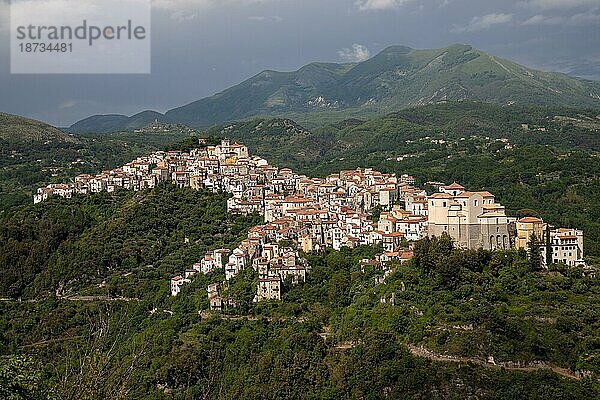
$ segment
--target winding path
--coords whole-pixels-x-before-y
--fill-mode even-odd
[[[582,374],[574,372],[568,369],[560,367],[555,365],[542,362],[520,366],[507,363],[501,363],[497,364],[492,361],[486,361],[476,358],[449,356],[435,353],[423,347],[419,347],[412,345],[407,345],[408,348],[412,355],[438,362],[468,363],[480,365],[486,368],[502,370],[530,372],[541,370],[550,370],[563,377],[578,380],[582,379]]]

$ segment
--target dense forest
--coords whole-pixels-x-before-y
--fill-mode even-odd
[[[305,254],[311,267],[306,283],[295,286],[285,283],[282,302],[252,303],[258,275],[249,268],[224,288],[224,295],[239,304],[220,313],[208,313],[207,284],[224,281],[223,270],[196,277],[177,297],[170,297],[169,279],[199,261],[208,249],[236,247],[252,226],[262,222],[259,216],[238,217],[226,213],[226,195],[162,185],[150,191],[102,193],[30,204],[33,188],[80,174],[117,166],[154,149],[189,150],[199,143],[187,134],[151,136],[124,132],[79,136],[73,142],[34,145],[30,151],[16,143],[1,148],[0,183],[0,399],[282,399],[396,398],[417,399],[600,399],[600,277],[578,268],[553,267],[548,271],[537,271],[523,251],[457,250],[448,236],[416,242],[412,262],[392,264],[393,273],[384,278],[382,268],[363,262],[383,250],[372,246]],[[223,136],[239,140],[274,164],[317,176],[362,165],[388,172],[412,174],[422,186],[428,181],[459,181],[473,190],[491,190],[514,216],[534,210],[551,223],[585,229],[588,260],[595,264],[600,256],[599,122],[597,111],[495,106],[464,102],[443,104],[407,110],[369,121],[349,120],[309,130],[287,119],[252,120],[204,131],[211,144]]]
[[[229,246],[245,237],[246,229],[260,221],[255,217],[232,217],[226,213],[226,196],[178,189],[172,185],[166,184],[151,191],[135,193],[122,190],[115,193],[102,193],[92,196],[76,196],[70,202],[55,197],[39,205],[20,209],[0,220],[0,296],[34,298],[52,293],[67,297],[72,290],[80,294],[97,294],[127,297],[135,297],[143,293],[155,291],[156,287],[145,287],[146,283],[157,279],[165,279],[177,272],[181,272],[202,257],[207,250],[215,246]]]
[[[282,303],[252,303],[257,277],[252,268],[235,278],[224,294],[240,303],[221,314],[207,313],[207,284],[224,280],[222,270],[197,278],[175,298],[169,296],[168,277],[192,265],[210,248],[234,247],[257,218],[228,216],[224,196],[166,186],[140,193],[121,192],[50,201],[16,211],[2,220],[1,285],[3,296],[22,299],[0,302],[0,393],[8,398],[114,399],[261,398],[369,398],[588,399],[600,396],[600,387],[594,375],[600,372],[599,280],[577,269],[536,272],[524,253],[456,250],[448,237],[417,242],[414,261],[393,266],[395,272],[380,284],[375,278],[384,276],[380,268],[360,263],[382,250],[368,247],[306,255],[312,267],[305,285],[286,286]],[[491,357],[498,363],[520,363],[524,370],[496,367],[485,363]],[[454,362],[431,360],[428,353],[460,357]],[[549,368],[561,368],[569,372],[563,377]],[[414,353],[422,347],[427,354]]]

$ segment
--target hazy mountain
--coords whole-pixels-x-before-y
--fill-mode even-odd
[[[108,132],[112,132],[122,130],[131,130],[141,128],[155,121],[161,122],[165,122],[165,117],[163,114],[153,111],[144,111],[129,117],[123,115],[113,114],[92,116],[78,122],[73,125],[69,128],[69,131],[78,133],[95,132],[101,133]]]
[[[63,132],[56,128],[42,122],[29,119],[20,116],[4,113],[0,113],[0,142],[28,144],[26,143],[77,143],[78,139],[70,135]]]
[[[169,111],[164,115],[152,112],[147,112],[129,118],[119,115],[91,117],[73,125],[70,131],[83,132],[138,128],[148,123],[147,117],[167,122],[181,123],[196,127],[205,127],[220,123],[263,115],[278,116],[292,114],[329,113],[340,114],[340,120],[352,113],[379,114],[409,107],[455,100],[472,100],[500,104],[527,104],[600,108],[600,82],[584,80],[563,74],[537,71],[485,53],[466,45],[454,45],[443,49],[417,50],[401,46],[390,47],[365,62],[354,64],[313,63],[293,72],[265,71],[235,86],[215,95]]]

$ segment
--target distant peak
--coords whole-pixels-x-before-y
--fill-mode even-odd
[[[447,47],[447,49],[458,49],[466,51],[469,51],[474,49],[471,45],[459,43],[455,43]]]
[[[412,48],[407,46],[401,45],[393,45],[385,48],[380,54],[392,53],[399,54],[405,54],[409,53],[415,49]]]

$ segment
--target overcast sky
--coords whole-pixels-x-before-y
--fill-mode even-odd
[[[401,44],[416,48],[439,48],[455,43],[465,43],[494,54],[535,68],[564,72],[593,79],[600,79],[600,0],[235,0],[154,0],[152,30],[152,75],[11,75],[7,29],[7,0],[0,0],[0,111],[28,116],[60,126],[67,126],[79,119],[96,113],[121,113],[130,115],[145,109],[163,111],[211,95],[266,69],[289,71],[313,61],[354,61],[366,59],[392,44]]]

